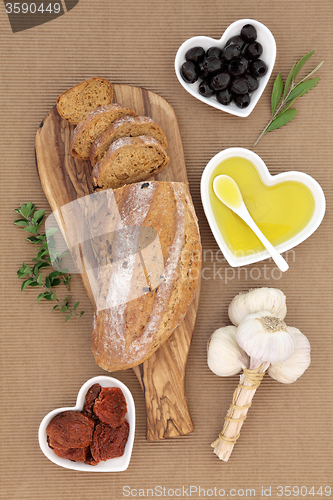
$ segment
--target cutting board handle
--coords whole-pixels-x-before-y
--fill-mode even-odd
[[[186,435],[194,431],[194,426],[186,400],[185,389],[185,371],[190,340],[185,319],[172,335],[163,345],[163,349],[158,350],[147,360],[133,369],[144,392],[147,416],[146,437],[147,441],[156,441],[174,437]]]

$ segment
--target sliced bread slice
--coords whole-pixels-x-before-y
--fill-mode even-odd
[[[113,97],[113,86],[109,81],[103,78],[96,77],[92,77],[72,87],[59,96],[57,100],[57,110],[61,117],[74,124],[78,124],[86,115],[99,106],[111,104]]]
[[[135,137],[145,135],[153,137],[159,142],[163,148],[167,148],[167,139],[161,127],[150,118],[142,116],[132,117],[134,116],[123,116],[123,117],[113,122],[96,140],[93,144],[90,151],[90,161],[93,166],[102,158],[112,143],[122,137]]]
[[[142,181],[156,174],[164,169],[169,164],[169,158],[164,149],[158,141],[152,137],[146,136],[139,136],[137,137],[124,137],[113,142],[105,155],[93,168],[92,174],[94,185],[100,188],[105,189],[110,188],[114,189],[132,183]]]
[[[82,159],[89,159],[90,150],[93,143],[110,124],[124,115],[128,115],[137,116],[137,114],[132,110],[119,104],[114,103],[106,106],[102,106],[97,108],[87,115],[77,126],[74,131],[72,140],[71,149],[72,155]]]

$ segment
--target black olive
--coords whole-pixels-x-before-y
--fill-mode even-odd
[[[237,35],[232,37],[226,42],[226,46],[233,45],[234,45],[238,46],[241,50],[243,49],[245,45],[245,41],[242,39],[240,35]]]
[[[243,77],[247,80],[249,88],[249,92],[252,92],[256,90],[259,86],[259,82],[254,76],[249,73],[245,73]]]
[[[260,77],[259,78],[263,76],[267,73],[267,69],[268,69],[265,63],[261,59],[257,59],[253,61],[252,61],[250,65],[250,73],[256,77]]]
[[[219,47],[213,46],[207,50],[206,55],[208,57],[210,56],[221,57],[222,53],[222,51]]]
[[[236,45],[229,45],[223,49],[222,56],[222,57],[226,62],[230,62],[232,59],[237,58],[239,57],[241,53],[241,49]]]
[[[241,108],[246,108],[250,103],[250,96],[246,93],[247,94],[239,95],[235,95],[234,97],[234,101],[237,106]]]
[[[243,63],[244,64],[246,69],[244,70],[246,71],[248,70],[250,62],[247,58],[248,57],[246,57],[242,55],[240,58],[240,59]]]
[[[263,51],[263,49],[262,45],[258,42],[252,42],[248,47],[246,53],[247,56],[251,59],[255,59],[259,58]]]
[[[211,88],[217,91],[223,90],[227,88],[231,80],[231,78],[229,74],[225,72],[221,72],[216,75],[211,79],[210,84]]]
[[[248,49],[249,44],[245,44],[242,50],[241,51],[241,55],[245,56],[246,57],[247,57],[246,53],[247,51],[247,47]]]
[[[186,61],[190,61],[196,64],[197,64],[203,60],[205,56],[205,50],[201,47],[197,46],[199,47],[194,47],[190,49],[186,52],[185,57]]]
[[[215,94],[215,90],[212,89],[207,81],[203,80],[199,85],[199,87],[198,89],[200,94],[206,97],[210,97],[214,95]]]
[[[190,61],[186,61],[181,67],[181,74],[184,80],[188,83],[193,83],[197,81],[199,74],[199,72],[197,68],[194,63]]]
[[[231,76],[239,76],[245,73],[245,72],[248,68],[248,60],[244,57],[243,57],[239,59],[235,59],[230,62],[228,66],[228,71]]]
[[[257,33],[255,28],[253,25],[249,24],[245,25],[244,25],[241,30],[241,36],[245,42],[246,42],[250,43],[255,41],[257,37]]]
[[[224,105],[229,105],[233,98],[233,96],[228,89],[226,89],[218,92],[217,91],[216,97],[217,101]]]
[[[199,72],[199,78],[203,79],[207,79],[209,75],[207,71],[203,66],[203,62],[200,62],[197,66],[197,68]]]
[[[249,88],[247,80],[243,77],[239,77],[234,79],[231,83],[230,87],[230,91],[234,94],[241,95],[241,94],[245,94],[247,93]]]
[[[206,80],[208,76],[212,76],[224,70],[224,64],[222,60],[215,56],[209,56],[204,59],[199,65],[200,77]]]

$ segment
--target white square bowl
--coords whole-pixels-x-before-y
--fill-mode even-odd
[[[247,149],[235,147],[224,150],[220,152],[212,158],[204,169],[201,180],[201,197],[206,217],[218,245],[228,263],[233,267],[238,267],[262,261],[270,257],[269,253],[265,250],[244,256],[234,254],[225,241],[219,229],[210,203],[209,192],[209,183],[212,175],[216,167],[223,161],[231,157],[242,157],[250,161],[256,168],[263,183],[268,186],[271,186],[288,180],[300,182],[309,188],[313,196],[315,206],[313,215],[306,227],[293,237],[281,244],[276,246],[277,252],[282,253],[288,251],[304,241],[318,228],[324,216],[325,212],[326,204],[324,192],[318,182],[310,176],[302,172],[292,171],[282,173],[272,176],[263,160],[255,153]]]
[[[178,50],[175,59],[175,71],[178,79],[181,84],[190,94],[206,104],[231,114],[241,117],[247,117],[253,111],[269,80],[275,63],[276,53],[276,45],[274,37],[268,28],[260,22],[250,19],[242,19],[233,23],[227,28],[222,36],[219,40],[204,36],[198,36],[190,38],[183,43]],[[268,69],[266,74],[259,80],[259,88],[251,94],[251,101],[248,107],[243,109],[236,106],[233,102],[228,105],[223,105],[217,101],[216,97],[204,97],[198,92],[199,80],[193,84],[186,83],[181,75],[180,70],[182,65],[185,61],[185,55],[188,50],[193,47],[200,46],[206,50],[212,46],[218,46],[222,49],[228,40],[232,37],[240,34],[241,28],[246,24],[251,24],[257,29],[257,40],[263,47],[263,52],[260,58],[266,63]]]
[[[41,449],[44,454],[49,460],[58,465],[65,468],[79,471],[90,472],[119,472],[124,471],[128,468],[132,452],[135,432],[135,407],[133,398],[128,388],[121,382],[114,378],[106,376],[98,376],[89,380],[83,385],[79,391],[75,407],[68,407],[55,409],[48,413],[41,422],[38,433],[39,443]],[[125,397],[127,404],[127,411],[126,418],[129,424],[129,434],[123,456],[111,459],[104,462],[100,462],[94,466],[80,462],[74,462],[56,455],[52,449],[48,446],[47,439],[46,429],[50,421],[58,414],[65,411],[82,411],[84,406],[86,393],[90,387],[98,382],[103,387],[117,387],[121,389]]]

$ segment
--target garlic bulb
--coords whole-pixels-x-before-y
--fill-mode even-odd
[[[244,293],[241,293],[234,297],[229,306],[228,314],[231,321],[234,325],[238,326],[247,315],[261,311],[268,311],[276,317],[282,319],[284,319],[287,313],[286,302],[286,298],[284,294],[281,290],[273,288],[257,288]]]
[[[249,359],[246,353],[237,345],[236,336],[237,328],[234,326],[225,326],[227,327],[220,328],[213,333],[208,344],[208,360],[207,358],[208,365],[212,372],[219,376],[231,376],[236,374],[249,366]]]
[[[268,311],[263,311],[247,315],[237,329],[236,339],[238,343],[250,357],[259,362],[279,363],[285,361],[295,350],[296,344],[295,339],[289,328],[282,319],[276,317]]]
[[[301,333],[297,328],[290,327],[289,330],[295,338],[296,346],[294,353],[286,360],[284,362],[273,364],[268,368],[268,373],[273,379],[286,384],[295,382],[305,371],[309,367],[311,358],[310,356],[311,348],[310,344],[306,336]]]

